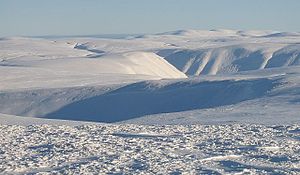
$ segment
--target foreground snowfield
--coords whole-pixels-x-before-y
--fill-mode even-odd
[[[214,30],[209,31],[183,30],[152,35],[145,35],[116,39],[72,37],[52,38],[0,38],[0,145],[0,174],[85,174],[89,173],[152,174],[178,174],[182,173],[193,174],[300,174],[299,156],[300,134],[299,130],[300,78],[300,33],[257,31]]]
[[[29,126],[1,125],[0,130],[1,134],[0,153],[0,171],[4,174],[120,174],[244,174],[299,174],[300,170],[300,125],[279,125],[275,126],[235,124],[227,125],[172,125],[166,126],[126,125],[104,125],[59,126],[55,125],[33,125]]]

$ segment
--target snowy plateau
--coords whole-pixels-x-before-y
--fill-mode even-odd
[[[91,37],[20,37],[0,38],[0,174],[174,174],[300,174],[300,33],[294,32],[218,30],[182,30],[150,35],[128,36],[117,38]]]

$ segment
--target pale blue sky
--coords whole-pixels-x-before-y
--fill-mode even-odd
[[[130,34],[153,33],[183,29],[239,29],[243,30],[260,29],[266,29],[280,31],[300,31],[300,0],[0,0],[0,36],[12,36],[21,35],[26,36],[49,35],[80,35],[103,34]]]

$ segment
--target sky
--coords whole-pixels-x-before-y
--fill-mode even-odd
[[[4,37],[9,36],[32,36],[55,35],[85,35],[108,34],[142,34],[155,33],[186,29],[200,29],[204,30],[215,29],[258,30],[291,31],[300,31],[300,0],[0,0],[0,36]]]

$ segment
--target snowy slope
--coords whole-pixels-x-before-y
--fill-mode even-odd
[[[209,31],[189,30],[183,30],[152,35],[147,35],[125,39],[77,38],[38,39],[26,38],[4,38],[0,40],[0,103],[0,113],[22,116],[102,122],[128,122],[148,124],[165,123],[172,124],[189,123],[219,123],[233,121],[237,122],[276,123],[284,122],[289,123],[298,122],[297,113],[299,99],[298,92],[299,87],[300,39],[299,33],[258,31],[213,30]]]
[[[207,75],[225,74],[239,72],[243,71],[264,69],[278,67],[294,66],[300,64],[300,44],[289,44],[291,45],[283,44],[268,44],[264,43],[260,44],[252,44],[244,44],[220,47],[214,48],[210,48],[194,50],[189,50],[175,49],[167,54],[162,51],[158,53],[165,57],[165,59],[182,71],[188,75]]]
[[[104,39],[100,40],[90,39],[81,39],[77,40],[80,49],[94,51],[94,55],[100,55],[132,51],[149,51],[154,52],[163,57],[170,63],[183,72],[190,76],[204,74],[214,75],[216,74],[233,73],[242,71],[262,69],[276,67],[299,65],[299,43],[300,33],[294,32],[254,31],[218,30],[203,31],[199,30],[178,30],[180,31],[167,32],[154,35],[144,35],[133,39],[123,40],[110,40]]]
[[[0,68],[0,74],[2,75],[0,79],[0,90],[8,90],[28,88],[50,88],[108,84],[118,84],[124,82],[134,82],[139,80],[169,78],[184,78],[187,76],[179,71],[162,58],[155,54],[150,52],[129,52],[104,56],[99,59],[90,57],[93,52],[77,49],[69,42],[51,41],[39,39],[16,38],[0,40]]]
[[[218,30],[214,31],[180,31],[179,33],[173,32],[164,34],[166,40],[169,38],[174,38],[181,42],[171,45],[175,47],[171,48],[158,50],[157,53],[163,57],[180,70],[190,76],[197,75],[209,75],[233,73],[243,71],[263,69],[275,67],[281,67],[299,65],[300,54],[299,53],[300,47],[299,42],[300,34],[298,33],[275,32],[261,31],[227,31]],[[157,36],[147,37],[152,38],[157,41]]]
[[[300,67],[275,69],[267,71],[264,70],[224,76],[206,76],[181,80],[164,80],[146,81],[130,84],[125,84],[112,86],[64,88],[17,91],[1,93],[0,110],[4,113],[12,114],[22,116],[41,117],[57,119],[79,120],[105,122],[114,122],[134,119],[125,122],[148,124],[174,124],[183,123],[187,124],[204,123],[240,122],[261,123],[290,123],[299,122],[297,110],[300,98],[299,93],[300,85],[299,81]]]

